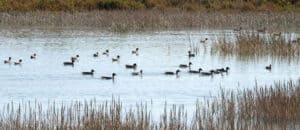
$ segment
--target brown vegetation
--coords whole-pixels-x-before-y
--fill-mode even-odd
[[[0,129],[59,129],[63,130],[68,129],[87,129],[91,130],[108,129],[128,129],[132,130],[151,129],[168,129],[172,130],[179,129],[197,129],[210,130],[214,129],[223,130],[248,129],[300,129],[300,82],[287,81],[289,82],[278,82],[271,86],[257,86],[253,89],[249,89],[234,91],[221,91],[221,96],[205,102],[197,101],[195,113],[187,112],[183,106],[174,106],[170,109],[165,106],[165,109],[158,120],[152,118],[151,109],[148,109],[147,104],[137,104],[135,108],[125,110],[122,106],[121,102],[113,99],[109,102],[99,103],[95,100],[82,102],[77,102],[69,104],[63,104],[49,103],[46,108],[42,104],[35,102],[28,102],[17,105],[11,103],[1,109],[0,124]],[[192,114],[190,119],[188,114]]]
[[[238,10],[242,11],[257,10],[297,10],[299,7],[299,2],[296,0],[0,0],[0,11],[30,11],[37,10],[60,11],[66,11],[103,10],[107,10],[124,9],[128,10],[145,9],[157,9],[164,10],[171,9],[194,10],[192,11],[199,10]]]
[[[275,34],[252,32],[242,32],[236,35],[236,40],[235,42],[229,41],[224,40],[226,39],[219,39],[219,41],[218,42],[213,44],[211,50],[212,54],[217,54],[223,56],[238,56],[238,57],[243,59],[264,57],[265,56],[276,57],[280,59],[298,59],[300,56],[300,40],[294,40],[289,36],[282,34]]]
[[[121,32],[126,31],[168,30],[187,29],[231,29],[241,27],[244,29],[252,29],[264,27],[268,27],[268,29],[278,30],[293,29],[298,26],[300,19],[300,13],[272,13],[262,12],[258,13],[254,12],[236,13],[222,13],[190,12],[174,10],[170,11],[147,10],[135,11],[126,11],[118,10],[108,11],[102,10],[104,11],[80,12],[50,12],[46,11],[24,12],[0,12],[0,27],[4,28],[9,27],[39,27],[78,27],[81,29],[85,27]]]

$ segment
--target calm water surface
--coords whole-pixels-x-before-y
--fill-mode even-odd
[[[113,95],[120,98],[124,104],[134,104],[140,101],[152,101],[162,107],[165,101],[171,104],[178,104],[193,105],[196,99],[206,97],[214,96],[219,93],[220,87],[233,90],[253,87],[256,81],[259,84],[271,84],[279,80],[295,80],[299,79],[300,71],[300,64],[297,62],[288,62],[275,60],[267,57],[256,60],[241,61],[234,57],[226,58],[210,55],[210,46],[218,38],[224,37],[233,40],[233,32],[224,30],[182,31],[169,31],[117,34],[100,31],[90,30],[48,30],[30,29],[10,30],[4,29],[0,31],[0,57],[1,61],[0,66],[0,104],[5,104],[11,101],[18,101],[37,100],[41,102],[47,102],[48,100],[65,101],[83,100],[86,99],[109,100]],[[228,74],[204,77],[202,76],[189,74],[183,68],[179,78],[163,75],[164,71],[175,71],[179,64],[188,64],[187,52],[191,46],[197,46],[199,51],[196,57],[189,60],[193,63],[192,69],[197,69],[200,67],[206,70],[229,66],[231,68]],[[131,64],[138,63],[138,69],[143,69],[144,73],[143,77],[134,77],[130,74],[132,70],[125,69],[125,64]],[[80,54],[80,60],[76,63],[74,67],[65,67],[62,63],[69,60],[71,56],[77,55]],[[20,66],[3,64],[3,60],[7,59],[10,55],[15,61],[22,57],[24,63]],[[111,55],[95,58],[91,55],[97,51],[102,52],[108,48]],[[101,80],[100,76],[110,76],[113,71],[117,74],[115,82]],[[81,75],[81,71],[88,71],[92,69],[96,71],[94,77]],[[120,54],[121,58],[119,63],[112,63],[111,58],[116,56]],[[132,55],[131,51],[137,47],[140,48],[139,56]],[[209,37],[206,47],[201,45],[199,41]],[[272,64],[273,68],[271,72],[264,69],[267,64]],[[37,53],[37,59],[32,61],[29,57],[32,53]],[[293,33],[291,37],[299,37],[298,33]]]

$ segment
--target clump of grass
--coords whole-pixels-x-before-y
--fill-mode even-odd
[[[172,130],[179,129],[201,129],[205,130],[218,129],[222,130],[233,129],[300,129],[300,82],[287,81],[289,82],[279,82],[269,86],[260,86],[256,85],[253,89],[247,89],[235,91],[225,91],[222,89],[219,97],[214,98],[205,102],[197,101],[195,111],[191,111],[187,112],[183,106],[172,105],[169,109],[167,103],[159,119],[153,119],[151,109],[149,110],[146,104],[136,104],[135,108],[126,109],[122,107],[122,103],[118,100],[113,99],[109,102],[99,103],[95,100],[80,102],[80,101],[67,104],[58,104],[54,102],[48,104],[46,108],[42,104],[37,102],[30,102],[18,104],[12,103],[8,104],[1,109],[0,124],[0,129],[59,129],[63,130],[68,129],[86,129],[90,130],[109,129],[128,129],[132,130],[149,129],[168,129]],[[190,116],[187,114],[193,114]]]
[[[257,58],[267,56],[280,58],[278,59],[296,59],[300,57],[300,44],[299,40],[294,41],[291,37],[287,36],[283,36],[283,34],[279,35],[281,36],[270,34],[263,34],[255,32],[243,32],[236,35],[236,40],[235,42],[231,41],[226,41],[226,39],[219,39],[217,43],[214,43],[211,49],[212,54],[218,54],[224,56],[237,56],[241,58]]]

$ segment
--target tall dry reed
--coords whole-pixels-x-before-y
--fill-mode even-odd
[[[300,129],[300,82],[287,81],[289,82],[278,82],[270,86],[261,86],[257,85],[252,89],[246,89],[234,91],[226,91],[222,89],[218,97],[205,101],[197,101],[195,105],[195,111],[187,111],[183,105],[178,106],[174,105],[170,107],[166,104],[164,110],[159,119],[154,119],[151,112],[147,104],[138,103],[135,107],[127,108],[123,108],[122,103],[118,100],[113,99],[109,102],[99,103],[95,100],[80,102],[82,101],[64,104],[60,104],[52,102],[45,105],[37,102],[29,102],[17,104],[15,103],[9,103],[1,109],[0,122],[0,129],[58,129],[62,130],[71,129],[86,129],[90,130],[111,129],[119,130],[122,129],[139,130],[143,129],[147,130],[154,129],[174,130],[183,129],[196,129],[211,130],[215,129],[224,130],[249,129],[253,130],[266,129]]]

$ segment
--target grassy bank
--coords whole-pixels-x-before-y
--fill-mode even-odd
[[[280,13],[260,12],[246,12],[242,13],[234,12],[220,12],[216,13],[196,12],[191,12],[175,10],[166,11],[150,10],[132,11],[126,10],[118,10],[108,11],[102,10],[104,11],[76,12],[53,12],[45,11],[23,12],[16,12],[12,11],[8,12],[0,12],[0,27],[10,27],[14,28],[19,26],[24,27],[28,26],[32,27],[88,27],[112,31],[122,32],[127,31],[163,30],[190,29],[230,29],[242,27],[245,29],[255,29],[265,27],[267,27],[269,31],[274,30],[296,29],[299,27],[298,23],[300,23],[300,13],[292,13],[284,12]]]
[[[253,89],[247,89],[236,91],[221,91],[220,96],[208,101],[201,102],[197,101],[195,105],[195,111],[186,111],[183,106],[174,106],[170,108],[165,107],[158,120],[153,120],[151,111],[146,104],[137,104],[135,108],[125,110],[120,101],[114,100],[110,102],[99,103],[94,100],[85,102],[77,102],[70,104],[59,104],[51,103],[46,107],[36,102],[32,103],[29,102],[17,105],[9,104],[1,109],[0,124],[0,129],[87,129],[91,130],[108,129],[128,129],[132,130],[149,129],[168,129],[172,130],[179,129],[199,129],[208,130],[217,129],[221,130],[248,129],[300,129],[300,86],[299,82],[290,82],[278,82],[271,86],[257,86]],[[192,117],[189,118],[188,114]]]
[[[156,9],[165,10],[170,9],[193,10],[193,11],[200,10],[216,11],[223,10],[233,10],[246,11],[253,10],[251,11],[270,10],[275,11],[290,10],[294,11],[300,9],[300,3],[296,0],[0,0],[0,11],[12,11],[10,10],[19,11],[47,10],[50,11],[73,11],[110,10],[118,10],[122,9],[131,10],[152,9]]]

